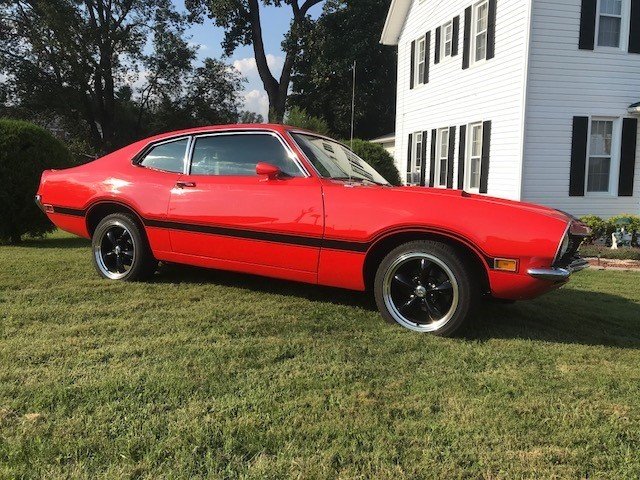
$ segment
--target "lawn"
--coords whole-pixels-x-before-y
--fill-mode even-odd
[[[170,265],[150,283],[123,284],[100,281],[91,264],[88,243],[62,233],[16,247],[0,247],[0,478],[10,478],[318,478],[638,478],[640,470],[640,273],[588,271],[578,274],[567,287],[532,302],[484,307],[478,322],[457,339],[422,336],[384,323],[363,294]]]

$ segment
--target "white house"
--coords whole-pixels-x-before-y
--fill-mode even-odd
[[[378,144],[384,148],[391,156],[395,158],[396,153],[395,148],[395,133],[391,133],[386,135],[376,138],[369,140],[372,143]]]
[[[578,215],[589,214],[608,216],[620,213],[640,213],[640,168],[635,167],[640,151],[638,127],[640,92],[640,0],[392,0],[381,42],[399,47],[396,134],[396,161],[408,184],[464,189],[473,192],[544,204]]]

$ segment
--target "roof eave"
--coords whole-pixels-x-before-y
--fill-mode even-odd
[[[380,44],[398,46],[399,38],[411,5],[411,0],[392,0],[380,40]]]

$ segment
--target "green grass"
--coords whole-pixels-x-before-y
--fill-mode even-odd
[[[419,335],[384,323],[365,296],[356,293],[176,266],[168,267],[151,283],[125,284],[102,282],[92,268],[87,242],[61,234],[15,247],[0,247],[0,477],[5,478],[340,478],[637,478],[640,473],[640,280],[638,273],[587,271],[577,274],[568,287],[534,301],[508,306],[491,305],[483,310],[480,321],[459,338],[445,339]]]

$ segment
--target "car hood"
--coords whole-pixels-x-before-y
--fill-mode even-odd
[[[569,222],[573,217],[561,211],[555,209],[540,205],[477,194],[468,193],[461,190],[456,190],[427,187],[396,187],[391,190],[398,195],[410,195],[416,197],[416,201],[435,197],[448,197],[462,200],[467,198],[471,201],[484,203],[488,206],[493,205],[504,205],[516,209],[529,211],[565,222]],[[388,187],[378,187],[382,189]]]

